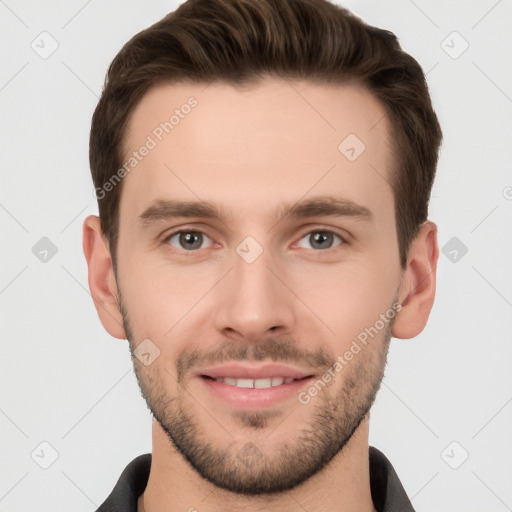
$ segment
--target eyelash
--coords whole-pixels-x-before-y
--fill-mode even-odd
[[[301,234],[297,242],[294,242],[293,246],[298,245],[300,241],[310,234],[321,233],[340,238],[340,243],[326,249],[322,249],[306,248],[306,249],[319,254],[333,250],[348,243],[347,241],[347,237],[331,229],[323,228],[318,228],[314,229],[311,229]],[[168,234],[163,240],[163,244],[170,246],[170,239],[177,235],[189,233],[199,234],[208,238],[213,242],[212,238],[202,231],[195,229],[181,229]],[[191,254],[199,251],[201,248],[198,249],[188,250],[171,246],[174,249],[186,254]]]

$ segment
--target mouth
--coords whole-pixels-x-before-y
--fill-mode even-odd
[[[267,389],[273,387],[281,386],[284,384],[288,384],[296,381],[300,381],[314,377],[311,375],[299,378],[275,376],[276,377],[250,379],[252,378],[221,377],[213,377],[206,375],[201,375],[202,378],[214,381],[218,383],[223,383],[234,387],[248,389]]]
[[[248,378],[220,377],[212,377],[204,374],[198,376],[202,386],[204,394],[208,395],[213,401],[218,400],[234,409],[241,409],[249,411],[254,411],[291,403],[298,400],[298,395],[303,388],[311,384],[315,376],[311,375],[297,378],[278,376],[254,379]]]

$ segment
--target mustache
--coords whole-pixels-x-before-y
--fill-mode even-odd
[[[269,359],[274,362],[281,363],[287,362],[322,369],[327,369],[335,359],[334,355],[319,347],[309,351],[301,348],[298,342],[287,339],[269,338],[255,344],[250,344],[244,341],[225,340],[214,351],[206,352],[201,352],[196,348],[192,350],[184,349],[179,355],[177,361],[177,379],[180,383],[187,373],[196,368],[235,361],[257,362]]]

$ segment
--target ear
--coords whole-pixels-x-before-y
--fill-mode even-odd
[[[83,225],[83,248],[88,267],[88,281],[91,294],[97,311],[102,324],[109,334],[116,338],[127,339],[123,326],[122,316],[119,311],[117,299],[119,295],[111,258],[110,252],[102,231],[99,217],[91,215],[86,218]]]
[[[436,270],[439,253],[437,237],[437,227],[432,221],[427,221],[422,225],[409,250],[406,267],[403,272],[399,295],[399,300],[402,308],[395,318],[392,331],[393,336],[397,338],[413,338],[422,332],[426,324],[434,302],[436,286]]]

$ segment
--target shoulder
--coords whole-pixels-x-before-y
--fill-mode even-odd
[[[137,512],[137,500],[146,487],[149,476],[152,456],[148,453],[137,457],[129,463],[123,471],[111,493],[102,505],[98,508],[96,512]]]
[[[414,512],[414,509],[391,463],[384,454],[377,449],[370,446],[369,452],[370,466],[370,482],[372,499],[378,512],[392,512],[396,511],[405,512]]]

